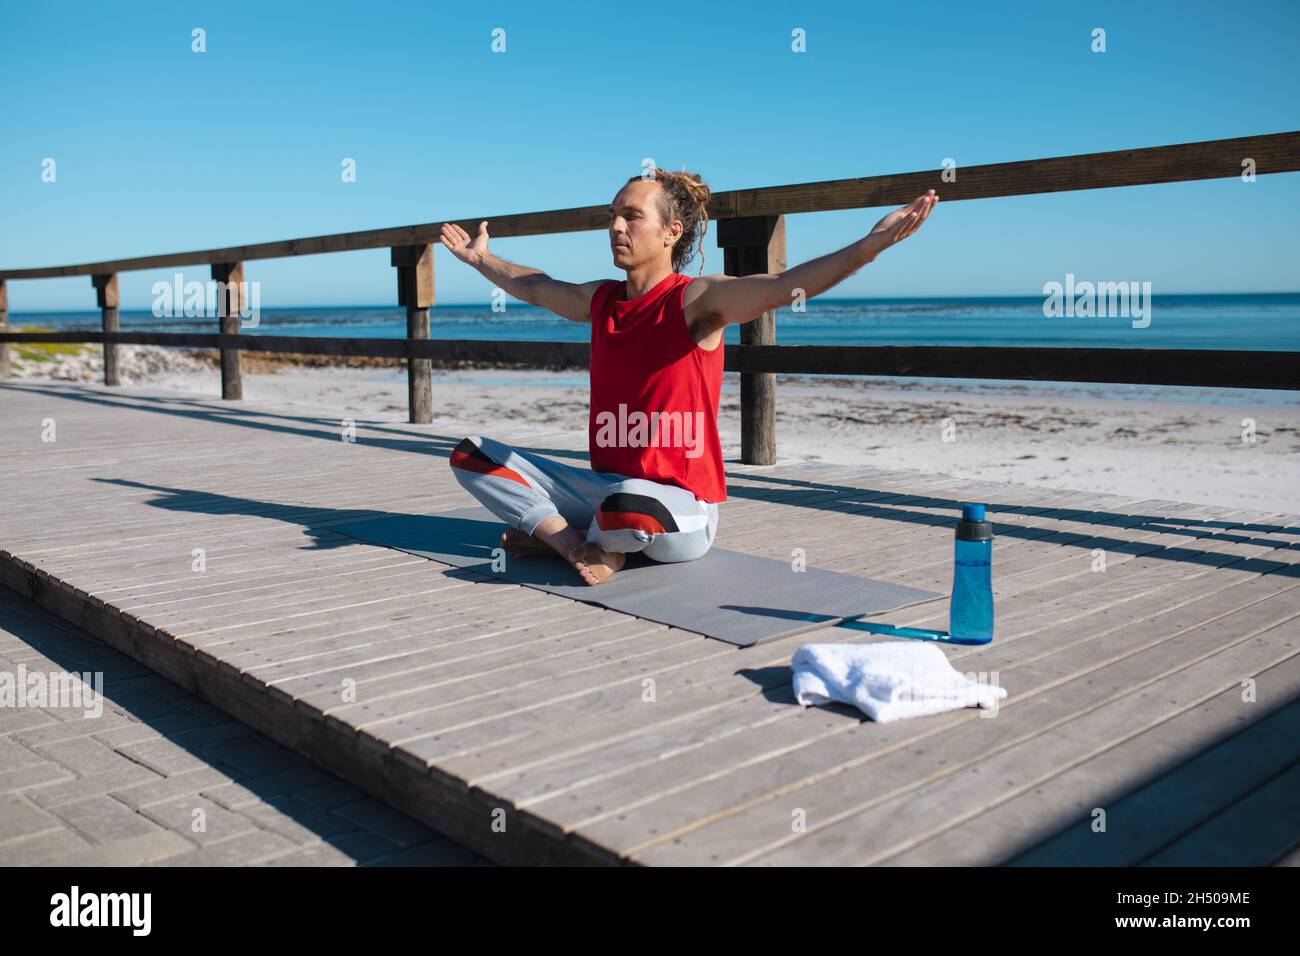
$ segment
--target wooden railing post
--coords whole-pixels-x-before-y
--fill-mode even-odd
[[[221,285],[218,289],[217,302],[219,330],[222,335],[240,335],[240,314],[243,304],[242,300],[244,276],[243,262],[212,263],[212,278]],[[220,358],[223,400],[242,400],[241,350],[221,345]]]
[[[0,278],[0,332],[8,332],[8,310],[6,281]],[[11,373],[9,350],[7,342],[0,342],[0,380],[8,378]]]
[[[430,339],[430,309],[434,304],[434,260],[432,243],[391,248],[391,264],[398,269],[398,303],[407,309],[407,338],[412,341]],[[411,423],[428,423],[432,422],[431,359],[408,356],[408,418]]]
[[[116,333],[119,329],[119,298],[118,277],[116,273],[92,275],[92,282],[96,291],[97,305],[101,309],[102,329],[105,334]],[[118,345],[109,342],[106,338],[103,347],[104,369],[104,385],[109,386],[116,386],[120,385],[118,366]]]
[[[717,221],[717,243],[724,251],[724,273],[731,276],[782,272],[786,267],[785,222],[783,215],[722,219]],[[776,379],[774,373],[741,373],[741,417],[742,461],[747,464],[770,465],[776,462],[775,414],[776,400]],[[741,326],[741,345],[776,345],[776,310],[770,310],[758,318]]]

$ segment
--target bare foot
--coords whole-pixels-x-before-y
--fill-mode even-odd
[[[532,537],[548,546],[560,558],[568,560],[571,552],[585,540],[584,535],[569,525],[563,517],[557,515],[546,518],[534,528]]]
[[[501,535],[501,543],[509,555],[520,557],[552,557],[557,556],[553,548],[547,544],[518,529],[511,528]]]
[[[624,566],[626,557],[623,553],[605,552],[596,543],[584,542],[569,553],[568,559],[579,573],[586,584],[594,586],[603,583]]]

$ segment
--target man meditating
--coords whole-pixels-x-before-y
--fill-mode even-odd
[[[833,287],[921,226],[939,199],[933,190],[881,219],[867,236],[844,248],[778,274],[686,276],[681,272],[702,248],[710,189],[696,174],[655,169],[653,177],[631,177],[609,208],[609,236],[615,266],[626,272],[626,279],[572,284],[502,260],[489,252],[486,220],[473,239],[456,224],[444,223],[439,240],[452,254],[514,297],[590,327],[589,469],[573,467],[479,436],[466,437],[455,448],[449,462],[460,484],[510,527],[502,536],[503,547],[512,555],[556,555],[571,563],[588,585],[600,585],[624,566],[626,553],[639,551],[657,562],[691,561],[707,553],[716,535],[719,503],[727,497],[717,418],[723,372],[723,330],[793,302],[798,289],[809,299]]]

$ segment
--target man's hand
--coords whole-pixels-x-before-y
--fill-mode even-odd
[[[494,286],[523,301],[549,310],[569,320],[584,323],[590,322],[590,303],[595,291],[605,279],[578,285],[555,280],[540,270],[507,262],[488,252],[488,221],[481,221],[476,236],[472,241],[464,229],[454,223],[443,223],[440,233],[440,242],[457,258],[475,268]]]
[[[703,277],[687,286],[683,299],[686,320],[693,333],[700,329],[708,334],[728,324],[746,323],[767,311],[791,305],[797,292],[808,300],[831,288],[874,259],[880,252],[916,232],[940,199],[932,189],[925,194],[881,219],[868,235],[846,247],[777,274],[752,274],[741,277],[718,275]]]
[[[464,229],[454,223],[444,223],[441,230],[440,241],[456,258],[471,265],[476,265],[480,257],[487,252],[489,239],[486,220],[479,223],[479,230],[477,235],[472,241]]]
[[[880,220],[864,240],[873,257],[885,249],[901,241],[917,231],[940,199],[932,188],[911,203],[889,214]]]

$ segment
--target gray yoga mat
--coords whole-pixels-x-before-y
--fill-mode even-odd
[[[812,568],[796,573],[788,563],[713,547],[699,560],[663,565],[638,554],[629,554],[624,569],[599,586],[586,586],[575,571],[561,559],[507,557],[505,571],[492,571],[492,550],[498,547],[506,524],[479,505],[443,513],[423,516],[397,515],[330,526],[333,530],[362,541],[419,555],[445,564],[495,574],[519,584],[701,634],[740,646],[749,646],[852,617],[875,614],[939,597],[933,592]]]

